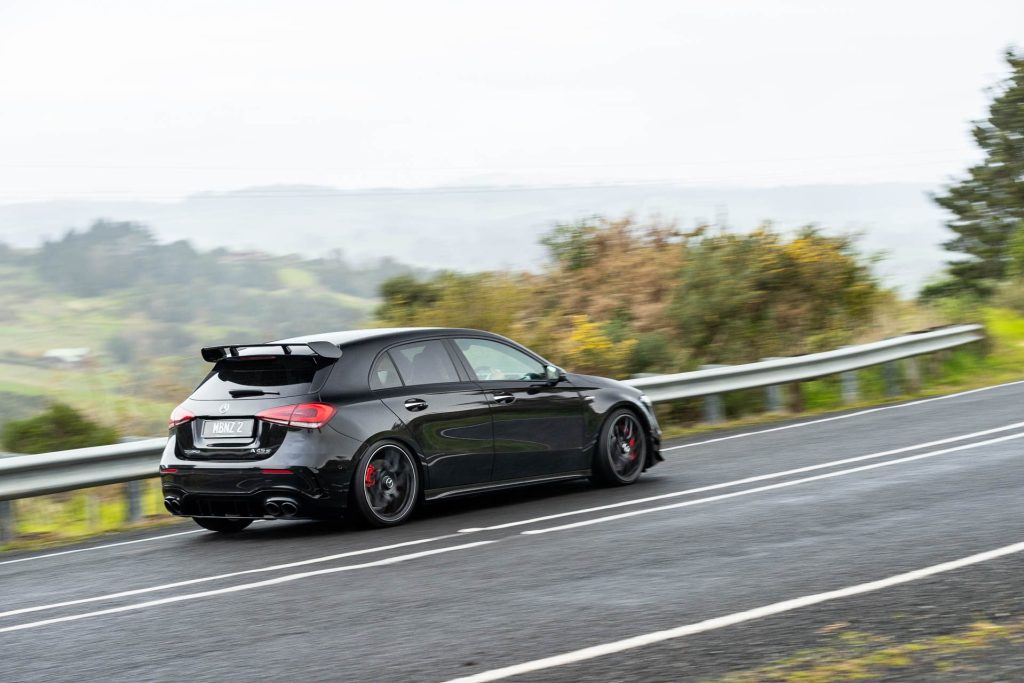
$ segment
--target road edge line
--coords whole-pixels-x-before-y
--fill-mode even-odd
[[[576,650],[515,665],[499,668],[449,680],[445,683],[485,683],[523,674],[580,662],[657,643],[718,629],[826,602],[867,593],[918,580],[1024,551],[1024,541],[962,558],[864,583],[778,602],[756,608],[669,629],[654,632]]]

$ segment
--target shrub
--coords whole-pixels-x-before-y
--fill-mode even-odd
[[[52,451],[110,444],[117,442],[118,434],[114,429],[91,421],[73,408],[61,403],[55,403],[42,413],[30,418],[6,423],[0,435],[0,442],[5,450],[20,453],[40,453]]]
[[[425,281],[400,276],[381,286],[382,305],[377,310],[378,323],[387,326],[436,326],[477,327],[510,336],[570,370],[618,377],[640,372],[678,372],[709,363],[742,363],[765,357],[808,353],[855,342],[864,328],[876,319],[883,292],[872,274],[870,260],[859,254],[852,239],[808,227],[788,237],[765,226],[746,234],[714,233],[703,227],[687,233],[659,223],[641,227],[630,220],[598,220],[557,228],[543,240],[551,255],[547,268],[539,274],[494,272],[464,275],[444,273]]]

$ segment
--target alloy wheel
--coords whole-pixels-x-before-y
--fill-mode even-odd
[[[630,479],[643,466],[644,446],[644,433],[638,421],[632,414],[624,413],[615,418],[607,434],[607,442],[606,446],[611,465],[616,475],[624,480]]]
[[[383,522],[392,522],[403,518],[415,503],[418,490],[418,474],[416,466],[411,457],[405,450],[395,444],[385,444],[376,449],[368,459],[363,474],[363,494],[367,504],[375,516]]]

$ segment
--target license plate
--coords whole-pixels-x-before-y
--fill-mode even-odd
[[[202,436],[205,438],[238,438],[240,437],[249,438],[253,435],[254,420],[250,419],[222,419],[218,420],[203,420]]]

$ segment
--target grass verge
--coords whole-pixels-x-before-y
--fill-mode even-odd
[[[158,528],[182,523],[183,519],[169,515],[164,509],[160,481],[154,479],[142,481],[141,518],[134,522],[127,521],[128,504],[124,485],[109,485],[66,493],[22,499],[13,501],[16,535],[13,541],[1,546],[0,550],[34,550],[56,547],[103,535],[137,529]]]
[[[1016,657],[1024,643],[1024,619],[1019,618],[998,623],[980,621],[952,633],[900,642],[893,638],[856,631],[845,631],[846,624],[837,624],[827,627],[831,642],[823,646],[803,650],[755,669],[730,673],[716,683],[831,683],[837,681],[886,680],[907,675],[911,672],[922,680],[932,680],[945,674],[963,676],[963,680],[981,680],[973,678],[981,671],[991,668],[993,661],[1005,656]]]

